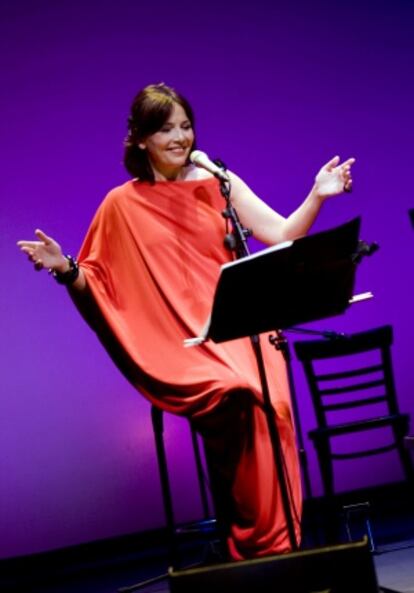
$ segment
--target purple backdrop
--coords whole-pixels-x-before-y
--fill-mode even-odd
[[[2,65],[2,210],[0,239],[2,259],[2,383],[0,444],[0,557],[25,554],[161,526],[163,517],[148,405],[124,380],[71,304],[66,292],[43,273],[36,275],[15,247],[16,240],[31,237],[36,226],[59,239],[67,252],[76,252],[96,207],[109,189],[126,178],[122,165],[122,144],[129,104],[137,89],[151,82],[166,81],[188,96],[197,111],[198,145],[212,156],[221,156],[254,190],[283,214],[289,213],[306,194],[319,167],[337,153],[344,157],[356,156],[354,193],[327,203],[314,229],[321,230],[361,214],[364,239],[381,243],[381,250],[359,268],[356,292],[372,290],[376,298],[318,326],[350,332],[389,322],[395,329],[395,369],[401,409],[413,413],[411,343],[411,273],[414,236],[406,212],[413,205],[411,172],[413,127],[413,3],[401,0],[336,3],[319,1],[284,4],[259,0],[249,6],[238,2],[211,2],[198,8],[195,2],[140,3],[133,1],[3,2],[0,29]],[[198,506],[185,422],[168,418],[168,433],[179,516],[184,519],[197,516]],[[342,488],[400,479],[402,475],[394,454],[344,468],[338,485]],[[299,366],[294,366],[304,432],[313,426],[313,415]],[[314,491],[320,493],[320,481],[312,449],[307,441]]]

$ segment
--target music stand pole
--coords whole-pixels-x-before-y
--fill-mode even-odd
[[[262,391],[263,403],[274,460],[281,493],[282,503],[290,544],[292,552],[298,550],[298,546],[291,509],[291,498],[288,486],[288,477],[285,472],[285,466],[280,438],[277,426],[277,415],[271,401],[262,350],[259,335],[251,335],[250,339],[257,363]],[[250,254],[247,243],[247,238],[252,234],[250,230],[243,227],[230,200],[230,183],[219,179],[221,192],[226,201],[226,209],[222,212],[223,218],[232,222],[232,233],[226,234],[225,244],[228,249],[234,252],[238,260]]]
[[[243,234],[235,261],[223,264],[217,284],[210,315],[199,337],[184,340],[186,347],[198,345],[211,338],[216,343],[250,336],[257,362],[263,389],[264,407],[282,494],[282,499],[293,550],[296,544],[294,533],[288,489],[289,485],[283,462],[278,432],[275,426],[275,411],[270,400],[263,360],[258,335],[280,329],[297,328],[298,324],[343,314],[351,304],[371,298],[371,292],[353,296],[356,267],[363,257],[374,252],[377,247],[358,240],[361,219],[357,217],[341,226],[277,246],[270,247],[256,254],[250,255],[244,246],[245,230],[241,227]],[[269,289],[269,281],[278,270],[279,284],[284,288],[275,293]],[[226,219],[232,217],[231,205],[223,214]],[[246,310],[245,302],[251,304]],[[238,219],[235,226],[240,226]]]
[[[275,336],[269,336],[269,340],[272,345],[283,354],[285,360],[287,371],[289,388],[295,425],[295,430],[297,439],[300,464],[302,469],[305,495],[308,500],[312,497],[312,492],[306,450],[304,446],[304,442],[300,419],[295,385],[293,375],[291,355],[288,341],[282,330],[275,330]]]

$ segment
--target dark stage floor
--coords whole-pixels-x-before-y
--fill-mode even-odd
[[[166,574],[168,563],[163,531],[127,536],[113,540],[93,543],[34,556],[0,561],[0,593],[116,593],[119,589]],[[339,499],[340,504],[360,505],[348,523],[352,538],[359,541],[367,530],[366,518],[369,518],[375,547],[373,558],[380,590],[386,593],[414,593],[414,498],[405,485],[389,485],[380,488],[346,494]],[[320,531],[324,510],[321,501],[305,505],[303,548],[305,552],[326,544]],[[209,539],[190,538],[181,545],[181,557],[183,564],[188,565],[201,561],[211,562],[213,548]],[[168,579],[161,579],[138,589],[144,593],[170,593]],[[268,584],[262,589],[252,588],[252,593],[258,590],[279,593],[297,593],[294,584],[295,569],[288,587]],[[355,572],[355,585],[349,593],[366,593],[358,584],[358,572],[353,566],[349,566],[350,573]],[[209,590],[203,583],[194,593],[199,593]],[[340,539],[344,543],[349,535],[344,528]],[[317,593],[335,593],[335,588],[329,589],[318,590]],[[211,593],[223,593],[216,586]],[[309,592],[316,593],[315,587],[310,587]],[[323,570],[323,560],[318,567]],[[222,590],[232,593],[228,587]],[[249,590],[243,585],[243,591]],[[241,591],[238,586],[234,591]]]

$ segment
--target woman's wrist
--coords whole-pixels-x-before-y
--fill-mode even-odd
[[[62,255],[61,263],[55,266],[51,269],[51,273],[55,272],[59,274],[63,274],[69,271],[70,269],[70,264],[68,259],[66,256]]]
[[[50,272],[55,279],[59,284],[66,285],[71,285],[75,282],[79,275],[79,266],[77,260],[73,256],[67,255],[62,258],[66,261],[51,269],[50,268]]]
[[[311,200],[316,202],[320,204],[324,201],[327,196],[323,195],[320,191],[316,182],[311,189],[309,196]]]

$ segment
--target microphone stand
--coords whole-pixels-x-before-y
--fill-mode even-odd
[[[258,367],[262,390],[263,402],[276,470],[279,481],[283,508],[288,532],[289,540],[292,551],[299,550],[295,532],[290,501],[290,489],[288,485],[288,477],[285,472],[285,466],[280,438],[276,423],[276,412],[271,401],[263,356],[259,335],[251,335],[250,339]],[[226,234],[224,241],[225,246],[234,253],[238,260],[250,254],[247,242],[247,238],[252,234],[252,230],[244,228],[231,202],[230,197],[231,186],[230,181],[225,181],[216,175],[220,183],[220,190],[226,201],[226,207],[222,214],[226,221],[230,221],[232,226],[232,232]]]

